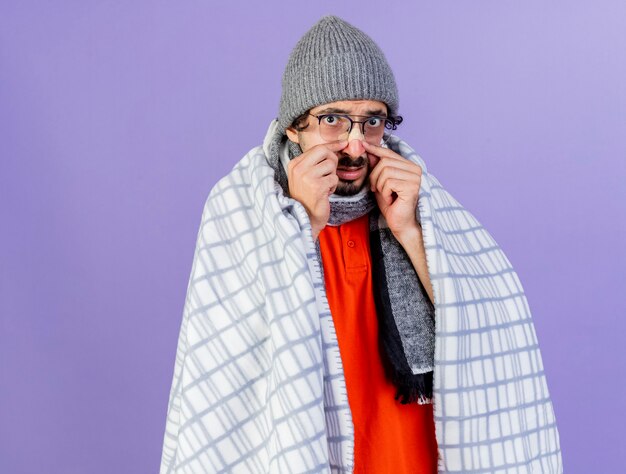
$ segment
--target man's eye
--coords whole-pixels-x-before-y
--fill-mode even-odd
[[[337,117],[333,115],[328,115],[323,118],[324,123],[329,125],[333,125],[337,123],[338,121]]]
[[[367,122],[369,126],[373,127],[377,127],[381,125],[382,124],[382,120],[380,118],[376,117],[372,117]]]

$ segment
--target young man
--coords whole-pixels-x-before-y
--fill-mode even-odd
[[[406,142],[391,134],[400,122],[397,86],[384,54],[368,35],[341,19],[330,15],[319,20],[295,45],[284,71],[278,117],[271,123],[262,146],[255,147],[213,188],[205,204],[182,319],[164,439],[161,472],[322,473],[562,472],[559,439],[534,328],[521,285],[504,254],[484,228],[427,172],[424,162]]]
[[[384,363],[378,350],[379,335],[373,286],[367,207],[353,219],[334,226],[327,226],[331,211],[330,195],[355,196],[365,190],[373,193],[378,207],[394,236],[408,255],[432,303],[433,299],[420,226],[416,217],[421,171],[420,166],[381,146],[389,115],[387,104],[374,100],[344,100],[319,105],[307,111],[285,130],[290,141],[299,145],[302,153],[288,163],[288,186],[290,196],[302,203],[310,217],[313,239],[319,238],[327,295],[338,338],[354,427],[354,444],[355,472],[436,473],[437,457],[432,405],[403,405],[394,398],[395,387],[384,371]]]

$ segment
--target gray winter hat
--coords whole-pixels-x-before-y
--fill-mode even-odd
[[[388,105],[390,115],[396,115],[398,108],[398,92],[393,73],[382,51],[368,35],[337,16],[328,15],[321,18],[297,43],[291,53],[282,78],[282,93],[280,101],[278,120],[278,128],[282,133],[290,125],[294,119],[311,108],[323,104],[340,100],[361,99],[378,100]]]

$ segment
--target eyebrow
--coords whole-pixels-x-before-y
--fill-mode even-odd
[[[354,115],[352,113],[346,110],[339,108],[333,107],[329,107],[317,112],[316,111],[316,115],[335,113],[350,115]],[[373,110],[367,110],[366,113],[369,116],[374,116],[374,115],[387,117],[385,111],[381,109],[375,109]]]

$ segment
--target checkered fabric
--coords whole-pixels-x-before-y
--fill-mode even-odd
[[[204,206],[182,318],[166,421],[160,473],[257,473],[352,472],[354,459],[353,430],[340,355],[307,213],[300,203],[284,195],[266,159],[268,140],[277,123],[271,123],[263,146],[253,147],[211,191]],[[388,147],[423,167],[418,209],[435,300],[436,337],[433,399],[440,473],[562,473],[562,464],[558,431],[530,311],[520,282],[508,259],[487,231],[429,174],[423,161],[407,143],[394,136]]]

